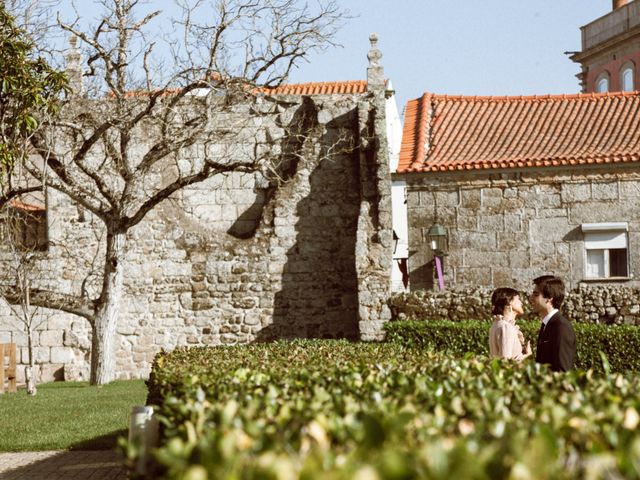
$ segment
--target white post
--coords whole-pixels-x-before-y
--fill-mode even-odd
[[[135,473],[142,475],[146,474],[150,449],[158,445],[158,422],[153,413],[153,407],[149,406],[133,406],[131,409],[129,431],[128,439],[129,443],[134,443],[138,445],[140,449],[140,453],[136,462]]]

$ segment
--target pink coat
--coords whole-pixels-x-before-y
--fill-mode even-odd
[[[524,354],[525,349],[524,342],[524,338],[518,326],[511,322],[502,318],[498,318],[492,325],[489,334],[489,344],[490,356],[494,357],[521,361],[528,356]]]

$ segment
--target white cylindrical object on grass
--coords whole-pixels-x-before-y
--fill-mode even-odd
[[[146,474],[150,448],[157,446],[158,438],[158,423],[153,414],[153,407],[149,406],[133,406],[131,409],[128,439],[129,443],[133,443],[138,445],[140,449],[140,453],[137,460],[135,471],[139,474]]]

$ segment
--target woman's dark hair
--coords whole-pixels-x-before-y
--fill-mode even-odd
[[[504,310],[510,303],[515,297],[521,295],[518,291],[512,288],[504,287],[495,289],[491,296],[492,310],[492,315],[499,315],[503,314]]]

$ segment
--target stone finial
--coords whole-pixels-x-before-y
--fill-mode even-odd
[[[380,61],[382,57],[381,51],[377,48],[378,36],[374,33],[372,33],[369,38],[371,45],[371,47],[367,55],[369,62],[369,67],[381,67]]]
[[[77,45],[78,38],[73,34],[69,39],[69,43],[70,47],[65,57],[66,61],[66,66],[65,70],[69,78],[69,82],[73,96],[78,96],[82,95],[83,91],[82,71],[81,64],[82,57]]]
[[[381,64],[382,52],[377,48],[378,36],[374,33],[372,33],[369,38],[371,45],[371,47],[367,55],[369,62],[369,66],[367,70],[368,91],[373,91],[384,92],[385,87],[384,70]]]

